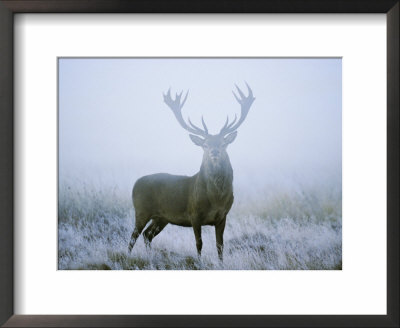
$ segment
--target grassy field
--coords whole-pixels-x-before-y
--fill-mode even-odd
[[[203,227],[203,251],[201,259],[197,258],[193,229],[169,225],[153,240],[151,250],[145,246],[141,235],[130,255],[127,250],[129,241],[134,225],[134,212],[129,191],[111,187],[97,187],[90,185],[62,182],[59,188],[59,213],[58,238],[59,242],[58,259],[59,269],[102,270],[199,270],[340,270],[342,266],[342,216],[341,189],[324,186],[285,189],[275,187],[250,192],[242,190],[235,191],[235,202],[228,216],[224,237],[225,243],[224,262],[218,261],[213,227]]]

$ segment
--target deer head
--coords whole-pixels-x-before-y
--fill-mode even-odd
[[[219,165],[228,158],[226,150],[228,145],[234,141],[237,135],[237,130],[244,121],[255,98],[250,87],[246,84],[248,90],[248,94],[247,98],[237,85],[235,85],[239,96],[233,92],[233,95],[241,106],[241,113],[240,118],[237,122],[237,115],[232,122],[229,122],[229,117],[227,117],[226,121],[219,133],[215,135],[209,134],[208,129],[202,116],[202,123],[203,129],[193,124],[189,118],[187,124],[183,118],[181,110],[187,100],[188,92],[186,94],[183,100],[181,102],[183,91],[179,94],[177,93],[174,100],[171,97],[170,89],[164,96],[164,101],[172,111],[180,125],[186,130],[191,133],[189,136],[195,145],[202,147],[204,154],[203,159],[215,166]]]

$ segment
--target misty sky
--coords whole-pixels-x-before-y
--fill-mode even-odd
[[[202,114],[212,134],[217,133],[224,123],[227,115],[233,120],[235,113],[240,116],[240,106],[231,94],[235,83],[245,91],[245,80],[250,85],[256,98],[245,121],[238,130],[238,137],[228,150],[234,171],[235,184],[244,185],[255,182],[266,185],[271,182],[279,183],[281,179],[319,179],[323,177],[333,177],[341,183],[342,128],[341,59],[181,59],[135,59],[84,59],[67,58],[59,60],[59,173],[61,179],[72,177],[84,181],[99,180],[122,186],[132,186],[136,179],[143,175],[161,172],[186,175],[194,175],[201,165],[202,150],[191,142],[187,131],[180,127],[170,109],[164,104],[162,95],[170,86],[172,91],[190,90],[188,99],[183,109],[183,117],[190,117],[193,123],[200,125]]]

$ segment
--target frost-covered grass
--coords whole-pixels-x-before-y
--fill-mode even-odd
[[[146,249],[141,235],[130,255],[127,250],[129,241],[134,225],[134,213],[129,191],[108,187],[97,187],[83,184],[79,185],[61,182],[59,192],[59,269],[109,270],[154,269],[193,270],[201,269],[256,270],[324,270],[341,269],[342,261],[341,191],[336,188],[330,188],[326,186],[284,189],[275,187],[251,192],[235,191],[235,203],[228,216],[224,237],[225,244],[224,259],[222,264],[218,259],[215,243],[214,227],[202,227],[203,249],[201,260],[197,258],[193,229],[169,225],[153,240],[151,249]]]

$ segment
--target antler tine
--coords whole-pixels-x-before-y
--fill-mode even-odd
[[[208,130],[203,130],[191,122],[190,118],[188,118],[188,121],[191,127],[197,131],[202,132],[200,133],[205,133],[206,135],[208,134]]]
[[[224,125],[221,130],[221,131],[225,129],[227,126],[229,122],[229,117],[228,114]]]
[[[208,133],[208,129],[204,120],[203,115],[201,119],[202,120],[202,124],[205,132],[206,132],[207,135]]]
[[[244,94],[239,87],[235,84],[235,86],[237,90],[237,91],[242,99],[245,98],[246,98]],[[237,96],[236,98],[238,99]]]
[[[233,90],[232,93],[238,102],[240,103],[240,99],[238,97]]]
[[[249,96],[247,97],[253,98],[253,102],[255,100],[255,96],[254,98],[253,93],[247,82],[245,82],[246,85],[248,89]]]
[[[186,101],[188,96],[189,90],[188,90],[183,101],[182,100],[181,109],[183,107]]]
[[[167,94],[163,94],[164,101],[167,105],[172,111],[180,125],[186,130],[194,134],[199,135],[205,137],[209,134],[203,119],[203,126],[205,127],[205,131],[192,124],[189,118],[189,123],[191,126],[188,125],[183,118],[181,110],[187,99],[189,91],[187,91],[186,95],[181,103],[181,99],[183,92],[183,90],[180,94],[176,93],[175,100],[172,99],[171,94],[170,88],[169,87]]]
[[[234,120],[226,127],[229,128],[235,123],[237,119],[237,115],[235,113],[235,117]]]
[[[235,84],[239,96],[234,92],[232,91],[235,98],[241,106],[241,115],[239,121],[235,124],[237,118],[235,115],[235,119],[228,126],[228,122],[225,123],[224,127],[220,130],[220,135],[225,135],[234,131],[238,129],[238,128],[244,121],[255,98],[251,89],[247,83],[248,82],[245,82],[248,89],[248,96],[246,97],[245,95],[239,87]]]

